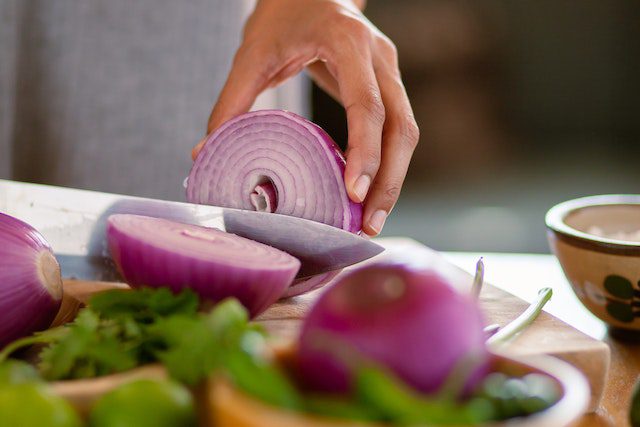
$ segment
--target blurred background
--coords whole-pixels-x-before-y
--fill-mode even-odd
[[[491,0],[368,0],[367,16],[396,43],[405,84],[421,131],[421,141],[415,155],[399,202],[389,219],[382,235],[408,235],[438,250],[548,252],[543,218],[547,209],[558,202],[575,197],[603,193],[640,193],[640,4],[637,0],[523,1]],[[339,141],[346,141],[345,115],[339,106],[315,87],[313,94],[314,119]]]

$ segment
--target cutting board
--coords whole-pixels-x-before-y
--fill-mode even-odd
[[[570,363],[579,369],[587,378],[591,388],[591,397],[590,412],[597,408],[605,385],[610,359],[610,351],[607,345],[586,335],[544,311],[529,328],[499,350],[503,353],[520,356],[546,354],[557,357]],[[466,272],[451,264],[436,252],[411,239],[405,238],[384,238],[376,240],[386,248],[385,252],[364,263],[374,262],[385,259],[400,259],[427,266],[436,269],[445,276],[462,292],[469,292],[473,278]],[[257,318],[276,339],[286,343],[296,338],[303,318],[314,301],[322,293],[322,289],[310,293],[278,302]],[[480,298],[482,307],[488,324],[495,323],[504,325],[514,319],[529,306],[526,302],[485,282]],[[69,297],[64,300],[65,307],[56,323],[68,320],[74,315],[79,301],[84,303],[90,295],[108,287],[120,287],[127,286],[92,282],[65,281],[65,292]]]

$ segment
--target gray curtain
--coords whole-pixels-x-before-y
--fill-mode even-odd
[[[248,0],[0,0],[0,177],[25,181],[177,200],[184,200],[181,184],[191,165],[190,149],[203,135],[210,109],[223,84],[240,38],[242,24],[253,4]],[[262,96],[256,106],[263,108],[286,108],[306,115],[306,83],[300,78],[285,86]]]

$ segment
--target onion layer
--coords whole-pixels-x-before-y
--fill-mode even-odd
[[[359,232],[362,224],[362,204],[352,202],[347,195],[344,180],[345,159],[339,148],[327,133],[311,122],[293,113],[277,110],[263,110],[243,114],[227,122],[209,136],[207,141],[194,163],[188,179],[187,198],[189,202],[243,209],[271,212],[299,217],[324,223],[353,232]]]
[[[163,219],[135,215],[117,214],[109,217],[107,223],[107,236],[111,254],[123,277],[132,286],[168,287],[175,292],[190,288],[205,299],[216,302],[227,297],[236,297],[255,317],[278,299],[292,282],[300,266],[300,262],[295,258],[275,248],[215,229],[179,223]]]
[[[50,247],[41,234],[29,225],[13,217],[0,213],[0,348],[12,341],[48,327],[59,310],[62,297],[62,283],[59,266]]]
[[[300,376],[309,388],[327,392],[347,392],[351,386],[351,373],[361,357],[380,363],[421,392],[433,392],[439,389],[453,371],[458,375],[464,374],[462,384],[472,388],[485,374],[488,357],[483,329],[483,320],[479,307],[468,296],[457,293],[442,277],[430,270],[416,270],[401,264],[382,263],[364,267],[348,274],[325,292],[317,301],[306,318],[300,335],[298,357]],[[465,363],[470,372],[465,372]]]

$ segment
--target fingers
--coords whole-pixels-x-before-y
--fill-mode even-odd
[[[335,56],[336,61],[332,64],[335,68],[341,98],[346,111],[348,130],[348,140],[347,161],[345,173],[345,183],[350,199],[356,202],[364,202],[372,182],[378,171],[381,153],[381,138],[385,115],[385,111],[368,49],[354,49],[350,51],[346,50]]]
[[[211,132],[229,119],[250,109],[259,94],[267,87],[278,70],[277,61],[274,55],[262,52],[258,46],[242,46],[236,54],[230,73],[210,116],[207,128],[207,133]],[[196,157],[205,142],[204,138],[192,151],[192,159]]]
[[[391,211],[399,196],[413,152],[418,142],[419,133],[406,92],[398,74],[392,71],[387,71],[387,69],[379,70],[377,76],[386,113],[386,118],[383,133],[381,166],[366,201],[363,219],[363,230],[370,236],[379,234],[382,229],[387,216]]]

